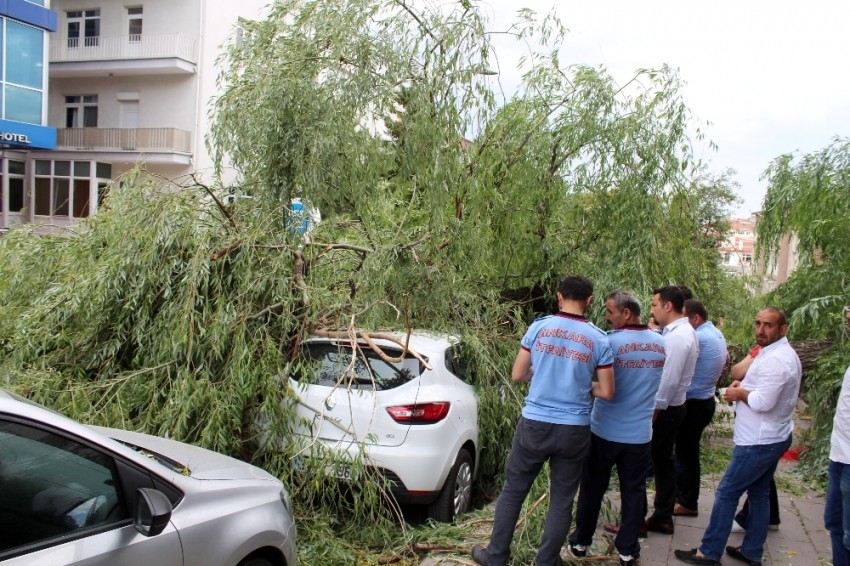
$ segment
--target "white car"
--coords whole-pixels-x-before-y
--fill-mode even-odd
[[[0,561],[6,566],[50,566],[72,564],[138,566],[202,565],[241,566],[296,566],[295,529],[289,495],[280,480],[252,465],[191,445],[138,433],[83,425],[0,389]]]
[[[341,338],[312,338],[302,343],[302,352],[308,361],[305,369],[289,379],[298,400],[296,411],[301,418],[297,432],[306,447],[318,443],[346,459],[362,454],[370,467],[391,482],[396,500],[401,503],[427,504],[429,517],[448,523],[469,509],[479,453],[477,398],[458,358],[459,343],[456,337],[415,331],[409,338],[407,355],[401,355],[407,338],[403,333],[384,334],[384,338],[374,340],[375,348],[359,337],[356,342]]]

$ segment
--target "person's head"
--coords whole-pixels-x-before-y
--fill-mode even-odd
[[[587,278],[580,275],[571,275],[564,278],[559,285],[557,293],[559,302],[559,306],[564,301],[569,301],[583,304],[585,309],[591,303],[593,296],[593,283]]]
[[[619,290],[609,294],[606,303],[606,320],[614,329],[618,329],[630,324],[640,324],[641,305],[633,293],[625,290]]]
[[[693,293],[689,287],[685,285],[677,285],[678,289],[681,291],[683,298],[685,301],[693,299]]]
[[[682,317],[682,311],[684,303],[684,298],[678,286],[667,285],[659,288],[653,291],[651,313],[657,323],[663,327],[677,319]]]
[[[850,305],[843,307],[843,311],[842,313],[844,321],[847,325],[849,329],[850,327]]]
[[[708,320],[708,314],[703,304],[699,301],[695,299],[689,299],[684,302],[683,311],[687,316],[692,327],[695,329]]]
[[[756,341],[759,346],[764,347],[771,345],[785,336],[788,329],[787,319],[785,313],[779,308],[772,306],[767,306],[760,310],[756,316],[754,325]]]

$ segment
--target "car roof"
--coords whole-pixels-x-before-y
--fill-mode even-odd
[[[4,414],[49,426],[99,445],[123,456],[133,461],[139,461],[139,456],[134,450],[112,439],[97,430],[14,393],[0,388],[0,415]],[[163,477],[170,478],[175,475],[167,467],[163,466],[160,473]]]
[[[410,334],[408,345],[413,350],[425,356],[441,355],[449,346],[458,342],[460,338],[455,335],[426,330],[413,330]],[[375,331],[370,333],[376,335],[390,335],[396,338],[403,344],[407,341],[408,334],[404,331],[392,330],[388,331]],[[349,342],[349,338],[331,338],[313,335],[304,343],[329,342]],[[377,346],[398,349],[399,345],[391,340],[381,339],[372,339]],[[357,340],[362,344],[363,340]]]

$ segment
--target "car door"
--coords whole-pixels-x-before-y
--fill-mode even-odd
[[[112,564],[148,566],[152,564],[167,566],[183,564],[182,550],[176,530],[170,524],[161,535],[149,538],[142,535],[133,527],[128,502],[115,460],[109,453],[87,443],[36,423],[0,417],[0,545],[0,560],[7,566],[72,564],[77,565]]]

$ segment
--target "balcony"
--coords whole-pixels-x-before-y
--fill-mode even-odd
[[[61,128],[57,130],[57,151],[67,150],[82,151],[146,153],[174,153],[191,154],[191,133],[181,129],[164,128]]]
[[[50,40],[50,76],[55,78],[98,76],[118,76],[176,74],[194,74],[197,60],[197,41],[182,34],[165,34],[163,35],[141,35],[103,36],[83,38],[59,38]]]

